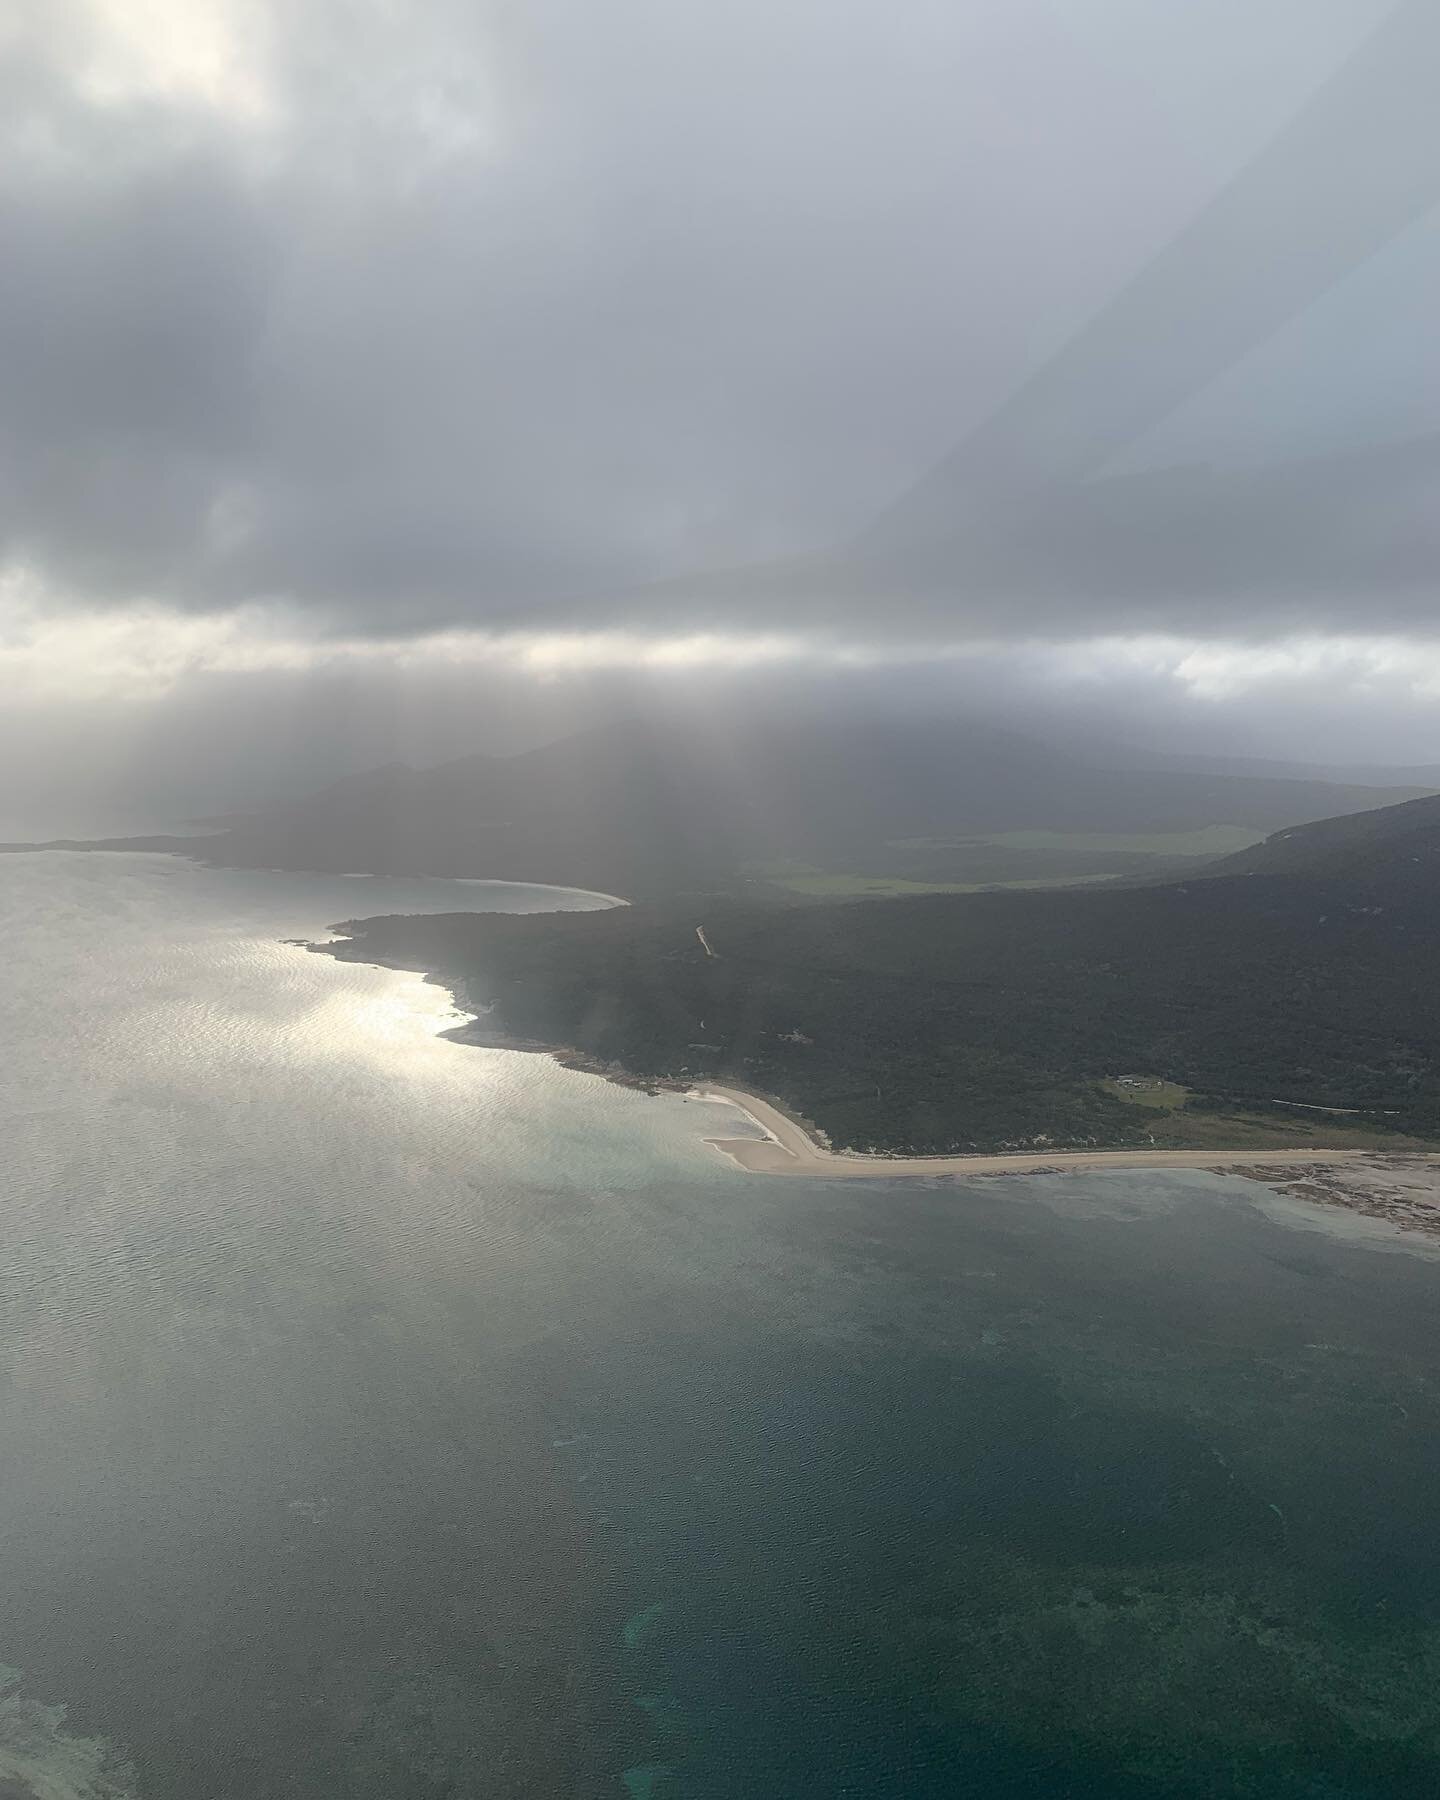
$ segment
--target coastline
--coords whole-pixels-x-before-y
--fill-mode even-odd
[[[1440,1152],[1393,1152],[1356,1148],[1258,1148],[1227,1150],[1133,1149],[993,1153],[932,1157],[885,1157],[832,1151],[772,1102],[745,1092],[713,1084],[689,1090],[695,1097],[736,1107],[766,1134],[763,1138],[705,1140],[737,1169],[750,1174],[817,1179],[912,1179],[918,1177],[986,1177],[1129,1170],[1190,1169],[1248,1179],[1292,1200],[1358,1214],[1431,1239],[1440,1239]]]
[[[415,968],[413,962],[387,959],[366,945],[363,933],[346,935],[341,927],[329,941],[295,941],[311,952],[414,974],[447,992],[462,1020],[439,1035],[458,1044],[550,1057],[562,1067],[652,1095],[672,1093],[730,1105],[750,1119],[764,1135],[758,1138],[708,1137],[704,1141],[738,1173],[824,1180],[901,1180],[1137,1170],[1189,1169],[1249,1179],[1283,1196],[1382,1220],[1405,1231],[1440,1240],[1440,1152],[1344,1147],[1197,1149],[1126,1148],[984,1152],[947,1156],[885,1156],[833,1150],[772,1100],[719,1083],[643,1076],[570,1046],[509,1035],[457,994],[456,978],[447,972]]]
[[[550,1058],[564,1068],[593,1075],[617,1085],[655,1095],[664,1092],[689,1093],[691,1082],[640,1076],[615,1063],[605,1062],[572,1046],[516,1036],[492,1023],[492,1008],[476,1011],[476,1002],[461,997],[456,976],[444,971],[417,967],[413,961],[389,958],[366,946],[363,932],[348,931],[346,926],[364,922],[348,921],[331,928],[335,935],[324,941],[300,938],[285,941],[310,953],[330,956],[333,960],[361,964],[415,976],[445,992],[460,1020],[437,1033],[441,1039],[464,1046],[495,1049]],[[620,897],[601,896],[615,899],[618,906],[632,904]],[[598,890],[576,890],[569,890],[596,894]],[[496,885],[545,885],[512,883]]]
[[[830,1179],[1049,1172],[1066,1169],[1091,1170],[1122,1166],[1155,1168],[1174,1167],[1208,1169],[1252,1164],[1260,1166],[1320,1165],[1373,1159],[1377,1152],[1353,1148],[1203,1150],[1127,1148],[1002,1152],[906,1157],[832,1151],[772,1103],[760,1097],[718,1085],[692,1090],[697,1097],[735,1106],[766,1132],[764,1139],[709,1139],[705,1140],[746,1172]]]
[[[56,852],[171,856],[210,869],[355,880],[406,881],[448,881],[471,885],[523,888],[546,888],[582,894],[607,901],[612,907],[628,907],[636,903],[630,898],[578,882],[559,881],[553,878],[501,876],[403,869],[334,869],[303,862],[228,861],[206,854],[205,846],[217,844],[224,832],[186,834],[159,833],[110,838],[62,838],[0,841],[0,855],[26,855]]]

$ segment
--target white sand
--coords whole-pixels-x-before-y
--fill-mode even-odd
[[[1058,1170],[1177,1168],[1215,1170],[1236,1167],[1298,1168],[1302,1166],[1365,1162],[1379,1154],[1370,1150],[1347,1148],[1192,1150],[1179,1149],[1061,1150],[923,1157],[888,1157],[834,1152],[819,1144],[799,1125],[772,1104],[753,1095],[726,1088],[709,1086],[695,1090],[696,1097],[730,1104],[741,1110],[767,1134],[763,1139],[711,1139],[707,1141],[741,1168],[754,1173],[833,1179],[1024,1173]]]

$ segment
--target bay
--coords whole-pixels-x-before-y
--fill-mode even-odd
[[[716,1105],[628,1091],[535,1057],[450,1043],[451,1001],[419,976],[338,963],[290,942],[367,913],[599,904],[593,896],[506,885],[215,871],[170,858],[51,853],[0,859],[0,1664],[0,1796],[85,1800],[460,1796],[1142,1795],[1416,1796],[1440,1787],[1440,1328],[1434,1252],[1380,1224],[1329,1215],[1243,1182],[1186,1172],[887,1183],[764,1182],[723,1163],[703,1139],[737,1127]]]

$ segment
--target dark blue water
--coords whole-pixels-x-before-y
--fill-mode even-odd
[[[4,1185],[0,1257],[0,1661],[20,1671],[0,1701],[2,1800],[298,1800],[302,1797],[755,1796],[1403,1797],[1440,1793],[1440,1261],[1415,1240],[1198,1173],[831,1185],[743,1176],[704,1147],[716,1109],[632,1094],[534,1060],[446,1043],[444,997],[411,978],[334,963],[283,944],[339,916],[418,905],[554,903],[550,896],[213,873],[158,859],[38,857],[1,864]]]
[[[590,1476],[651,1584],[626,1671],[653,1725],[652,1794],[1019,1795],[1426,1794],[1436,1775],[1440,1562],[1436,1549],[1435,1264],[1276,1227],[1219,1184],[1129,1177],[1132,1217],[1066,1219],[1065,1180],[1047,1182],[1055,1211],[1030,1198],[1039,1183],[852,1195],[840,1183],[784,1205],[755,1245],[758,1265],[828,1300],[825,1321],[789,1331],[725,1320],[738,1301],[609,1346],[585,1416]]]

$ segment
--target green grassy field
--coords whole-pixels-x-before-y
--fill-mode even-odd
[[[1066,878],[1038,878],[993,882],[926,882],[897,877],[818,872],[807,874],[769,875],[766,879],[790,892],[812,898],[875,898],[949,893],[958,894],[976,893],[996,889],[1023,889],[1068,886],[1110,879],[1108,875],[1091,874]]]
[[[987,891],[1070,887],[1125,876],[1142,878],[1162,869],[1179,874],[1189,860],[1200,863],[1260,842],[1260,834],[1240,826],[1216,825],[1189,832],[1114,833],[1026,830],[965,838],[913,838],[849,846],[823,864],[787,859],[749,866],[748,877],[810,900],[970,894]]]
[[[1020,851],[1069,850],[1086,853],[1119,853],[1158,856],[1219,856],[1233,853],[1261,842],[1266,834],[1246,827],[1220,824],[1186,832],[1126,833],[1081,832],[1070,833],[1046,830],[1024,830],[971,838],[894,840],[891,847],[903,850],[964,849],[979,845]]]
[[[1099,1088],[1114,1098],[1154,1113],[1150,1133],[1157,1146],[1180,1148],[1294,1148],[1298,1151],[1311,1147],[1395,1150],[1431,1148],[1426,1140],[1385,1130],[1362,1118],[1349,1119],[1333,1114],[1248,1110],[1242,1101],[1225,1110],[1189,1106],[1191,1090],[1180,1084],[1140,1074],[1144,1087],[1128,1086],[1116,1077],[1100,1081]]]
[[[1183,1108],[1169,1113],[1157,1113],[1151,1136],[1156,1147],[1184,1149],[1294,1149],[1298,1152],[1310,1148],[1372,1150],[1392,1154],[1435,1149],[1435,1139],[1378,1129],[1337,1119],[1299,1118],[1292,1124],[1273,1114],[1248,1113],[1243,1110],[1205,1113]]]
[[[1103,1090],[1124,1101],[1163,1112],[1174,1112],[1184,1107],[1190,1091],[1177,1083],[1141,1076],[1146,1085],[1139,1087],[1128,1086],[1118,1079],[1109,1079],[1099,1083]]]

